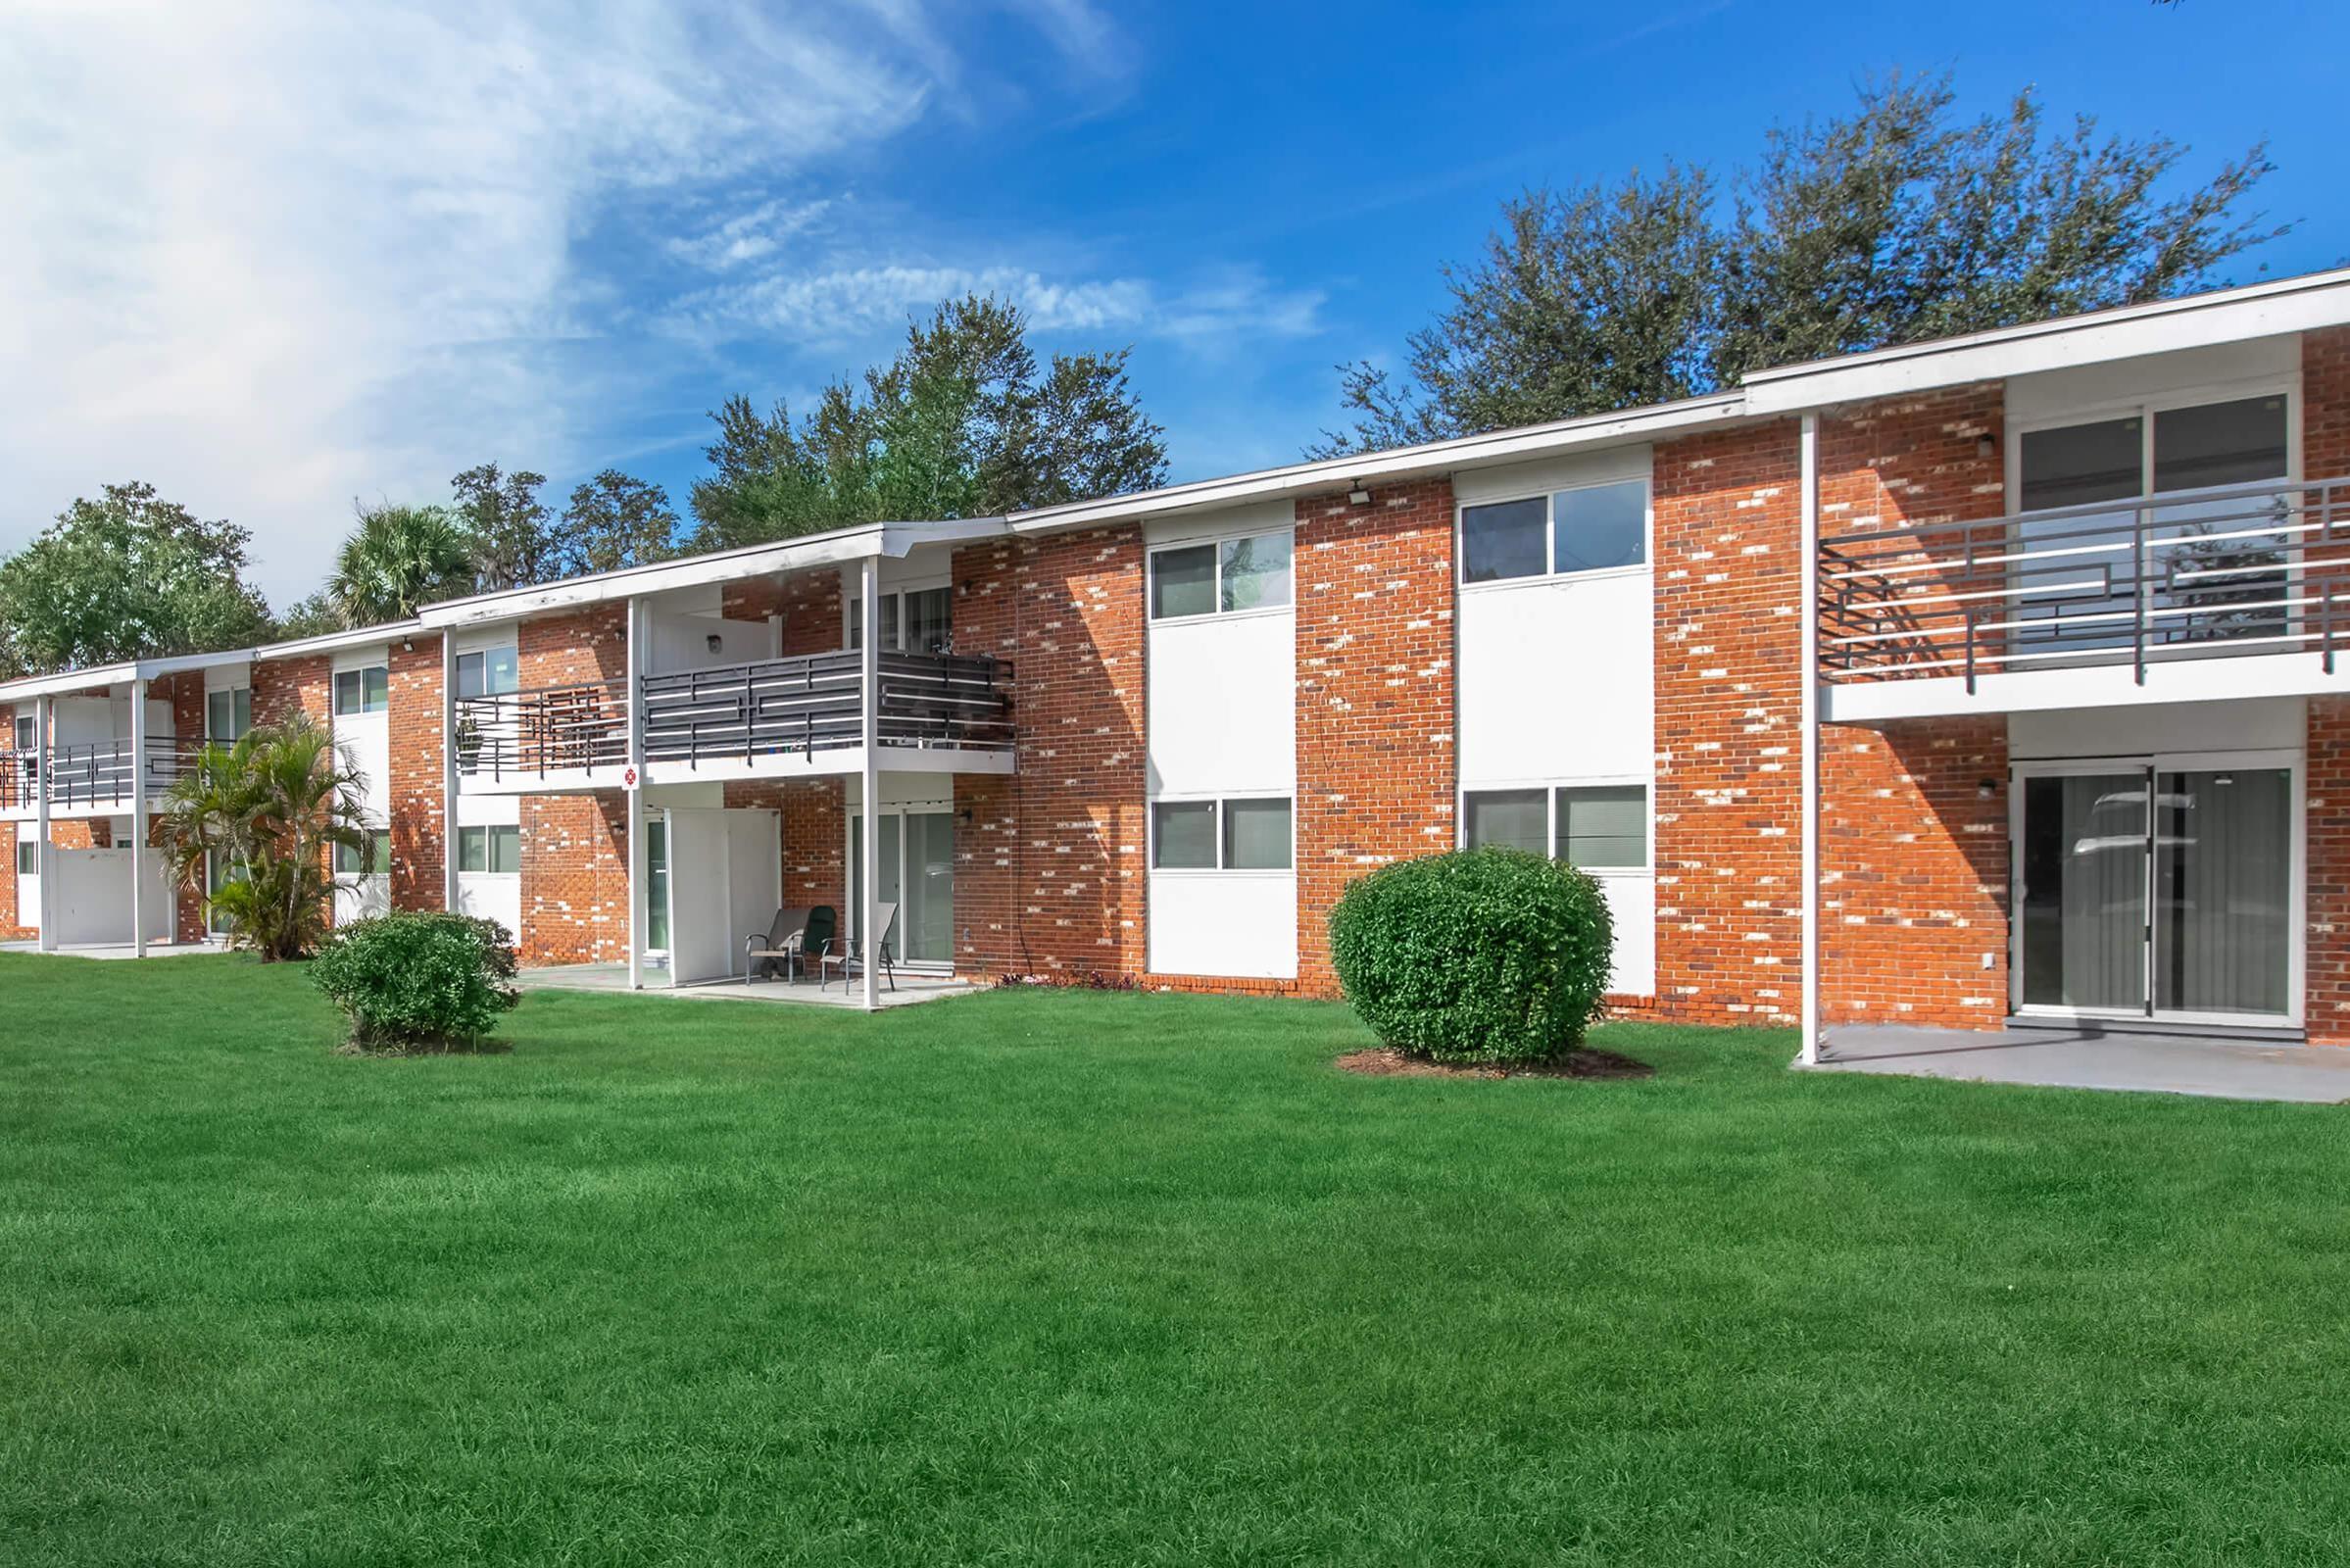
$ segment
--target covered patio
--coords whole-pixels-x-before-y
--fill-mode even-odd
[[[2162,1093],[2239,1100],[2327,1103],[2350,1102],[2350,1049],[2244,1037],[2114,1031],[2087,1026],[1979,1031],[1888,1025],[1834,1025],[1824,1029],[1817,1062],[1797,1062],[1804,1070],[1900,1075],[2093,1090]]]

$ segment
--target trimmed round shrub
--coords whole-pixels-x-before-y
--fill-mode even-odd
[[[1417,1057],[1457,1064],[1524,1062],[1553,1057],[1573,1048],[1602,1009],[1613,937],[1609,911],[1597,883],[1587,873],[1526,851],[1488,848],[1395,862],[1349,885],[1329,918],[1332,958],[1346,998],[1386,1045]]]
[[[352,1044],[366,1050],[439,1051],[475,1048],[494,1027],[500,1014],[516,1004],[516,959],[509,933],[496,921],[441,912],[398,912],[357,920],[337,931],[311,966],[311,979],[350,1019]]]

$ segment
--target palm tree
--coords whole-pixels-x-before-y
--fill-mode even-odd
[[[384,504],[358,509],[358,525],[343,543],[326,588],[327,596],[347,625],[356,626],[411,618],[421,604],[469,592],[474,585],[471,542],[456,514],[447,507]]]
[[[211,910],[225,920],[233,944],[257,950],[266,962],[300,957],[317,946],[328,928],[335,880],[328,870],[330,854],[338,844],[366,853],[369,839],[360,808],[362,777],[328,734],[303,715],[284,724],[256,727],[229,745],[208,744],[167,793],[160,820],[162,839],[175,882],[203,892],[209,868],[218,862],[225,874],[206,898]]]

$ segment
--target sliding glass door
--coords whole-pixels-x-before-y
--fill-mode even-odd
[[[2016,1002],[2024,1009],[2182,1020],[2286,1020],[2295,1012],[2298,787],[2289,758],[2246,757],[2239,765],[2210,758],[2020,766],[2016,783]]]
[[[898,960],[914,964],[950,964],[953,960],[954,857],[954,817],[952,811],[885,808],[878,817],[878,903],[898,906],[891,941]],[[861,906],[862,815],[853,812],[849,822],[851,908],[847,917],[852,928]]]

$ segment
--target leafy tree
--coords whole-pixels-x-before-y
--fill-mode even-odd
[[[194,890],[206,889],[208,867],[217,862],[228,871],[206,900],[209,907],[226,922],[232,943],[256,950],[267,962],[299,957],[315,949],[329,927],[335,880],[326,869],[335,845],[366,852],[369,837],[360,808],[363,778],[325,731],[300,715],[286,724],[259,726],[230,744],[208,744],[167,792],[157,830],[176,882]]]
[[[277,617],[271,636],[276,640],[292,640],[327,634],[346,629],[344,619],[326,593],[321,589],[298,600]]]
[[[692,492],[696,549],[716,549],[874,520],[982,515],[1144,488],[1165,482],[1164,429],[1145,416],[1127,378],[1128,352],[1053,356],[1044,368],[1027,341],[1028,321],[1018,307],[987,296],[942,303],[928,321],[909,322],[906,346],[891,363],[825,389],[811,416],[796,421],[781,402],[762,416],[746,398],[734,397],[713,414],[719,436],[706,451],[713,469]]]
[[[99,500],[79,498],[33,541],[0,564],[0,669],[9,673],[39,672],[139,658],[220,650],[266,639],[271,626],[266,602],[244,579],[250,531],[222,520],[201,521],[183,506],[160,499],[154,485],[136,482],[107,486]]]
[[[352,627],[412,618],[421,604],[470,593],[474,578],[473,542],[451,509],[439,506],[412,506],[384,503],[357,509],[358,525],[341,546],[325,593],[342,624]]]
[[[562,549],[549,509],[537,498],[546,476],[524,469],[503,474],[496,464],[484,464],[458,473],[451,481],[460,521],[471,537],[478,590],[497,591],[554,580],[562,576]]]
[[[559,558],[562,575],[612,570],[663,560],[675,554],[678,519],[662,487],[609,468],[574,488],[561,525]]]
[[[1728,214],[1706,173],[1669,167],[1661,176],[1561,193],[1534,189],[1507,203],[1477,263],[1444,271],[1451,302],[1432,324],[1408,336],[1403,378],[1368,362],[1344,369],[1343,400],[1356,419],[1349,431],[1327,434],[1316,455],[1338,455],[1673,400],[1728,385],[1754,368],[2179,295],[2210,283],[2219,266],[2284,232],[2241,209],[2271,166],[2258,144],[2206,183],[2167,198],[2159,192],[2187,151],[2166,137],[2140,142],[2099,135],[2091,119],[2052,132],[2030,90],[1999,114],[1960,122],[1948,76],[1864,87],[1850,116],[1770,132],[1760,164],[1730,181]]]

